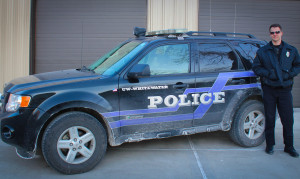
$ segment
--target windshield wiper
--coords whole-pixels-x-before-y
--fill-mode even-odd
[[[80,71],[79,70],[83,72],[90,71],[94,73],[95,73],[95,71],[86,67],[87,66],[83,66],[82,68],[76,70]]]

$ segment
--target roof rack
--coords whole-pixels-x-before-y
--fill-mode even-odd
[[[189,36],[207,36],[207,35],[211,36],[215,36],[232,37],[243,37],[256,39],[256,37],[250,34],[241,33],[237,33],[221,32],[208,32],[194,31],[191,31],[184,33]]]
[[[138,37],[143,36],[149,37],[158,36],[165,36],[171,38],[177,37],[180,36],[184,37],[193,36],[210,36],[229,37],[236,37],[243,38],[241,37],[247,38],[256,39],[256,37],[250,34],[243,33],[239,33],[221,32],[215,32],[197,31],[187,31],[187,29],[170,29],[160,30],[156,31],[146,32],[146,29],[142,28],[137,28],[137,26],[134,30],[134,35]]]

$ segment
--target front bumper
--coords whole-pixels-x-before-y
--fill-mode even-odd
[[[32,158],[34,155],[36,148],[36,144],[39,131],[39,128],[36,128],[36,125],[34,121],[37,121],[38,117],[38,115],[33,115],[35,114],[34,109],[30,109],[26,108],[28,109],[21,109],[17,112],[13,113],[0,113],[1,127],[1,138],[4,142],[17,148],[17,151],[18,155],[24,158]]]

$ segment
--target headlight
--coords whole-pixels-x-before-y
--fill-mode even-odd
[[[30,103],[31,97],[29,96],[24,96],[12,94],[10,94],[8,102],[6,105],[6,111],[9,112],[14,112],[18,110],[20,106],[21,107],[28,107],[29,103]]]

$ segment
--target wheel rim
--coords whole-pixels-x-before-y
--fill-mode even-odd
[[[73,126],[64,131],[60,136],[57,143],[57,150],[60,157],[62,159],[66,162],[72,164],[79,164],[84,162],[88,160],[93,154],[95,150],[96,142],[95,136],[93,134],[90,130],[84,127],[80,126]]]
[[[265,128],[265,118],[264,114],[260,111],[251,111],[246,117],[244,121],[244,131],[246,136],[250,139],[256,139],[260,137],[263,133]]]

